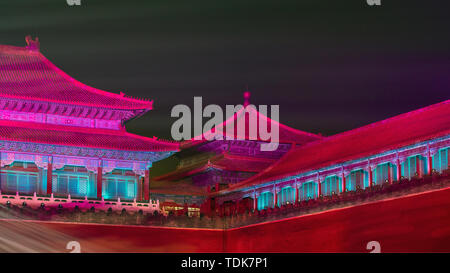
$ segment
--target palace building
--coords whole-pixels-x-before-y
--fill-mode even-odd
[[[392,183],[402,180],[407,181],[441,173],[448,173],[449,169],[450,127],[450,99],[443,102],[352,130],[318,140],[299,147],[292,149],[270,167],[250,178],[214,193],[210,194],[210,200],[214,200],[216,212],[227,213],[245,210],[263,210],[287,205],[314,199],[334,196],[346,192],[352,192]]]
[[[239,212],[264,210],[276,208],[305,201],[334,196],[346,192],[353,192],[393,183],[402,180],[409,180],[449,171],[450,123],[450,100],[329,137],[324,137],[296,130],[280,124],[280,146],[275,152],[261,152],[259,146],[262,142],[258,140],[216,140],[208,141],[204,139],[187,141],[181,144],[181,151],[155,164],[152,180],[156,192],[160,191],[164,194],[155,194],[155,198],[161,200],[170,196],[172,202],[178,195],[183,197],[178,203],[197,203],[189,198],[193,196],[202,201],[202,211],[207,215],[231,215]],[[212,131],[225,134],[227,123],[235,122],[246,115],[237,112],[231,119]],[[257,112],[258,118],[271,120]]]
[[[376,185],[391,184],[398,181],[424,177],[433,173],[443,173],[449,169],[450,124],[450,100],[333,136],[325,137],[301,131],[279,124],[280,132],[279,148],[274,151],[260,151],[261,139],[250,140],[247,135],[238,140],[227,140],[227,125],[236,126],[239,120],[245,118],[246,134],[249,128],[247,113],[243,110],[202,136],[180,144],[181,151],[155,164],[151,176],[151,186],[153,198],[164,201],[168,198],[182,207],[184,203],[200,205],[205,215],[230,215],[238,212],[266,210],[315,199],[368,189]],[[206,140],[206,134],[224,134],[223,140]],[[272,122],[269,118],[251,108],[257,118]]]
[[[69,209],[81,206],[90,209],[144,212],[194,216],[226,216],[244,212],[253,213],[326,198],[398,183],[449,172],[450,122],[450,100],[446,101],[342,133],[326,137],[294,129],[279,123],[278,149],[272,151],[261,151],[261,145],[269,142],[260,137],[251,140],[248,136],[250,115],[270,126],[274,121],[252,108],[243,108],[223,123],[202,135],[180,143],[135,135],[126,131],[125,123],[152,110],[152,102],[99,90],[76,81],[59,69],[41,54],[38,41],[27,37],[27,47],[0,46],[0,200],[6,198],[18,206],[24,201],[43,206],[63,206]],[[246,136],[228,135],[227,127],[244,123]],[[244,106],[249,105],[249,93],[245,92]],[[211,134],[222,135],[223,139],[210,138]]]
[[[39,199],[52,201],[57,197],[65,200],[70,199],[120,200],[131,202],[149,202],[149,169],[154,162],[166,158],[179,149],[178,143],[140,136],[126,132],[125,123],[144,114],[152,109],[152,101],[143,100],[99,90],[81,83],[67,75],[48,60],[39,50],[39,42],[27,36],[27,46],[21,47],[0,45],[0,182],[1,194],[45,196],[53,199]]]
[[[206,200],[205,196],[210,193],[217,192],[230,186],[252,177],[275,163],[291,149],[322,139],[324,137],[291,128],[277,122],[279,130],[278,148],[273,151],[262,151],[261,146],[269,141],[262,139],[258,132],[254,140],[249,137],[251,122],[258,123],[267,123],[268,129],[274,121],[257,111],[255,107],[243,108],[221,124],[214,127],[209,131],[190,140],[182,142],[180,146],[181,151],[169,157],[154,164],[150,175],[151,179],[151,194],[154,199],[182,204],[186,203],[190,204],[203,205]],[[245,129],[245,135],[239,136],[237,128],[238,124],[243,124]],[[250,92],[245,92],[243,106],[249,105]],[[235,127],[232,134],[228,128]],[[217,139],[218,134],[221,138]]]

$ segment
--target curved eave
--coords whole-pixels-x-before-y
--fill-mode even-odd
[[[229,188],[216,194],[227,193],[293,176],[325,167],[344,163],[349,161],[368,157],[424,142],[437,138],[444,137],[450,135],[450,99],[446,101],[377,122],[332,136],[326,138],[320,141],[310,143],[292,150],[287,153],[274,164],[262,172],[248,179],[233,185]],[[338,149],[333,153],[322,155],[327,149],[339,147],[341,145],[345,147],[351,146],[347,149]],[[360,146],[367,143],[373,143],[369,148]],[[359,150],[353,151],[359,144]],[[318,158],[313,158],[315,154]]]
[[[325,138],[323,136],[295,129],[283,124],[268,117],[262,114],[255,109],[251,108],[255,113],[258,118],[258,123],[260,118],[268,122],[278,125],[280,132],[287,135],[279,139],[277,143],[284,144],[303,144],[320,140]],[[223,139],[218,140],[226,140],[226,132],[227,124],[234,123],[239,119],[242,118],[242,113],[246,110],[243,108],[218,126],[206,132],[201,135],[188,140],[183,141],[180,146],[183,150],[189,148],[211,141],[216,141],[212,138],[217,135],[220,135]],[[249,141],[266,142],[268,141],[260,140],[259,138],[255,140],[244,138],[237,138],[236,140]],[[246,131],[248,128],[246,125]],[[216,130],[217,127],[220,130]]]
[[[130,97],[122,94],[117,94],[101,90],[87,85],[78,81],[67,74],[46,58],[43,54],[36,50],[31,50],[26,48],[20,47],[0,45],[0,53],[3,52],[16,55],[24,55],[37,57],[42,62],[49,67],[49,69],[55,72],[65,80],[74,86],[82,89],[99,96],[123,102],[123,105],[119,104],[113,105],[106,103],[105,104],[99,103],[94,103],[87,101],[76,101],[68,99],[56,98],[58,99],[29,96],[14,95],[2,93],[0,92],[1,96],[6,98],[45,102],[67,104],[80,106],[95,107],[122,110],[143,110],[148,111],[153,109],[153,100],[147,100]]]
[[[95,128],[73,127],[69,126],[44,124],[29,122],[0,120],[0,140],[8,141],[33,143],[75,147],[79,147],[103,149],[124,151],[137,152],[172,152],[179,151],[179,143],[167,141],[137,135],[120,130],[101,129]]]

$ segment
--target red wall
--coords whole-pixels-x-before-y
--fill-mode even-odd
[[[40,223],[44,226],[72,237],[81,243],[82,251],[133,252],[222,252],[225,244],[229,252],[367,252],[366,247],[367,241],[380,241],[382,252],[450,252],[450,189],[439,191],[333,211],[264,224],[229,230],[225,233],[219,230],[174,229],[170,228],[119,226],[84,224]]]
[[[226,240],[228,249],[232,252],[369,252],[366,248],[367,243],[371,241],[378,241],[381,246],[381,252],[450,252],[450,189],[446,190],[380,202],[308,216],[232,230],[227,233]]]
[[[223,248],[222,240],[223,234],[223,230],[208,230],[186,229],[152,227],[103,225],[85,224],[53,223],[41,223],[46,227],[70,236],[76,241],[80,243],[82,252],[221,252]],[[66,242],[60,242],[65,246]]]

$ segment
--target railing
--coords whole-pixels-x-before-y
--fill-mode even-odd
[[[391,198],[395,198],[410,194],[424,192],[426,191],[450,187],[450,171],[448,170],[440,174],[436,173],[419,178],[405,179],[391,183],[386,183],[365,188],[329,196],[323,196],[314,199],[296,202],[291,204],[282,205],[281,207],[270,208],[258,211],[253,211],[248,208],[240,208],[234,211],[230,214],[221,216],[221,218],[225,218],[226,227],[229,228],[243,226],[257,223],[273,221],[289,217],[315,213],[332,209],[358,205],[370,202]]]
[[[159,203],[158,199],[155,201],[151,200],[148,202],[137,202],[134,198],[133,202],[121,201],[119,197],[116,201],[108,200],[91,200],[86,197],[84,199],[72,198],[69,194],[67,198],[61,197],[56,197],[52,194],[50,196],[39,196],[35,193],[31,196],[25,195],[21,195],[18,193],[14,194],[16,195],[2,194],[0,190],[0,204],[27,207],[34,209],[43,208],[43,209],[50,208],[78,209],[82,211],[90,210],[111,211],[118,211],[137,212],[142,211],[142,213],[154,213],[155,211],[160,212]]]
[[[148,207],[139,206],[139,203],[103,201],[75,199],[63,198],[56,198],[41,196],[4,195],[0,193],[0,204],[8,203],[6,210],[0,206],[0,210],[22,219],[32,219],[68,222],[132,225],[161,226],[187,228],[204,228],[223,229],[244,226],[257,223],[268,222],[286,218],[326,211],[331,209],[349,207],[382,200],[443,188],[450,188],[450,172],[441,173],[409,180],[405,179],[391,184],[387,183],[341,194],[303,201],[259,211],[253,211],[248,208],[242,208],[230,215],[210,217],[202,214],[198,217],[191,217],[184,215],[167,215],[153,212],[158,211]],[[44,202],[44,209],[40,206]],[[79,206],[79,211],[74,207]],[[26,201],[26,207],[22,203]]]

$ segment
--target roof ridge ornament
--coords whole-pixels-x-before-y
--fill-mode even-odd
[[[244,104],[243,106],[245,107],[249,105],[250,104],[249,101],[251,94],[248,90],[248,88],[246,88],[246,91],[244,93]]]
[[[37,36],[34,41],[31,35],[29,35],[25,37],[25,39],[27,44],[26,48],[33,51],[38,51],[40,50],[40,46],[39,39]]]

